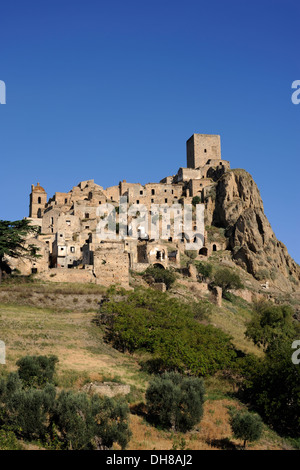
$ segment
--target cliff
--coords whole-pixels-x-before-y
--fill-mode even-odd
[[[237,169],[226,172],[216,183],[216,193],[212,216],[212,224],[225,229],[225,234],[228,239],[228,247],[232,252],[232,256],[235,262],[252,274],[257,280],[265,280],[270,279],[275,285],[283,290],[292,290],[298,286],[300,278],[300,268],[290,256],[284,244],[277,239],[264,212],[263,203],[257,186],[250,174],[243,170]]]

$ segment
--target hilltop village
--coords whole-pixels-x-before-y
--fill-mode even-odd
[[[31,260],[26,259],[10,260],[10,265],[24,275],[33,273],[47,280],[75,282],[91,282],[104,285],[119,284],[125,287],[129,286],[129,270],[143,271],[150,265],[158,265],[163,268],[180,265],[180,256],[186,249],[187,239],[183,232],[181,237],[171,237],[167,240],[153,240],[150,236],[135,239],[129,236],[121,240],[99,240],[96,236],[96,229],[99,222],[99,206],[110,203],[118,208],[120,197],[126,197],[130,208],[132,204],[144,206],[151,212],[151,204],[158,204],[162,207],[169,207],[175,204],[191,204],[194,198],[204,204],[206,223],[210,224],[210,209],[213,204],[213,188],[216,182],[230,167],[230,162],[221,159],[221,149],[220,136],[214,135],[193,134],[186,142],[187,167],[180,167],[176,175],[164,177],[159,183],[149,183],[144,185],[122,181],[117,185],[105,189],[92,180],[82,181],[67,193],[57,192],[49,200],[46,191],[39,183],[32,185],[30,197],[29,218],[32,224],[39,227],[39,233],[26,241],[28,245],[33,243],[38,249],[39,258]],[[196,252],[199,259],[209,256],[211,252],[226,249],[224,243],[209,243],[206,232],[204,232],[203,247]]]

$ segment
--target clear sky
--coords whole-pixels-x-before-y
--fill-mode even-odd
[[[123,179],[132,182],[156,182],[186,165],[185,142],[194,133],[221,134],[222,158],[230,160],[232,168],[244,168],[254,177],[263,198],[265,210],[277,237],[286,244],[291,255],[300,263],[299,230],[299,207],[300,105],[291,104],[292,82],[300,79],[300,0],[184,0],[106,0],[21,0],[0,3],[0,79],[6,82],[8,103],[0,106],[0,152],[1,160],[0,219],[14,220],[28,215],[30,185],[39,181],[50,197],[57,191],[68,191],[82,180],[91,179],[104,187],[114,185]]]

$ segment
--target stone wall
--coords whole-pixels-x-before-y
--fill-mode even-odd
[[[38,273],[35,277],[39,279],[56,282],[92,283],[96,283],[96,279],[93,275],[92,270],[82,269],[78,269],[74,268],[70,269],[66,268],[54,268],[42,273]]]
[[[206,164],[208,159],[221,159],[221,152],[220,135],[213,135],[193,134],[187,142],[187,168],[197,168],[202,166]]]
[[[114,397],[118,395],[127,395],[130,393],[131,389],[130,385],[126,385],[113,382],[104,382],[100,383],[96,382],[97,383],[91,383],[87,384],[82,388],[85,392],[93,394],[97,394],[106,396],[110,398]]]
[[[94,274],[96,277],[96,283],[106,286],[114,284],[120,284],[122,287],[129,288],[129,257],[127,252],[125,251],[124,242],[107,242],[101,243],[96,248],[94,252]]]

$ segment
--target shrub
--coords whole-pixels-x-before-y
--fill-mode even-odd
[[[54,384],[48,384],[42,389],[24,387],[24,384],[17,373],[10,373],[6,381],[3,378],[0,382],[0,428],[13,431],[16,436],[30,440],[41,440],[47,447],[58,449],[74,449],[74,450],[111,448],[116,441],[122,448],[126,447],[130,437],[128,422],[129,409],[127,403],[121,400],[93,396],[89,398],[88,394],[62,391],[57,398]],[[0,434],[0,447],[4,446],[3,442],[4,437]],[[14,443],[10,442],[5,444],[10,446]],[[14,435],[9,435],[11,440]]]
[[[27,439],[43,439],[47,433],[48,419],[49,413],[53,406],[56,392],[53,385],[48,385],[42,390],[34,389],[34,388],[23,390],[25,389],[18,390],[8,397],[5,404],[5,408],[7,413],[7,424],[9,424],[15,433]]]
[[[199,274],[201,274],[203,278],[210,278],[212,274],[213,268],[212,264],[205,262],[197,262],[196,265],[197,270]]]
[[[181,302],[165,293],[140,289],[128,294],[123,300],[109,301],[102,304],[98,320],[100,324],[105,324],[107,328],[105,339],[112,343],[114,347],[124,352],[146,351],[152,355],[148,363],[150,369],[156,371],[175,370],[200,376],[210,375],[218,370],[228,367],[234,359],[236,354],[229,337],[220,330],[210,325],[199,324],[195,317],[203,314],[203,307],[207,311],[206,304],[200,303],[200,307],[192,303]]]
[[[144,274],[144,278],[152,277],[156,283],[161,282],[166,284],[167,289],[169,289],[175,281],[176,280],[176,276],[174,272],[169,269],[166,269],[160,268],[156,266],[149,266],[146,270]]]
[[[96,395],[90,397],[84,393],[77,393],[69,391],[63,391],[58,398],[56,402],[53,417],[56,431],[63,441],[64,447],[74,450],[104,449],[111,448],[115,441],[124,449],[129,441],[130,435],[128,424],[129,407],[124,401],[107,398],[101,398]]]
[[[192,260],[196,258],[198,254],[197,251],[198,250],[185,250],[185,252],[186,256],[187,256]]]
[[[293,363],[291,359],[291,341],[287,339],[273,342],[272,348],[268,349],[264,359],[254,366],[244,370],[244,384],[242,388],[242,395],[243,399],[250,403],[257,412],[271,425],[279,432],[294,437],[300,437],[300,418],[299,414],[300,404],[300,382],[299,365]]]
[[[251,442],[257,440],[261,437],[262,431],[262,422],[261,418],[257,415],[249,412],[242,412],[238,411],[231,414],[230,420],[230,424],[235,438],[244,440],[244,447],[246,447],[246,443],[249,441]]]
[[[243,285],[239,276],[239,275],[232,270],[228,268],[219,268],[214,275],[213,282],[216,285],[222,288],[223,295],[228,289],[239,289],[243,288]]]
[[[251,321],[248,323],[245,335],[254,342],[255,345],[261,346],[266,350],[271,346],[273,342],[279,339],[290,338],[296,337],[300,332],[299,324],[293,321],[293,310],[288,306],[283,305],[279,306],[275,306],[271,304],[265,304],[257,305],[256,311],[253,313]]]
[[[57,357],[53,355],[49,356],[26,356],[20,359],[17,363],[19,376],[26,386],[43,386],[47,383],[52,383],[55,370],[55,366],[58,361]]]
[[[149,417],[157,424],[163,427],[183,432],[190,430],[193,426],[199,422],[203,414],[204,388],[203,380],[195,377],[186,377],[174,372],[172,373],[165,373],[159,377],[155,377],[150,383],[146,393],[146,399]]]
[[[201,198],[198,196],[194,196],[192,200],[192,205],[195,206],[196,206],[196,205],[201,203]]]
[[[11,431],[3,429],[0,429],[0,450],[22,450],[22,446],[21,445],[18,441],[14,433]]]

